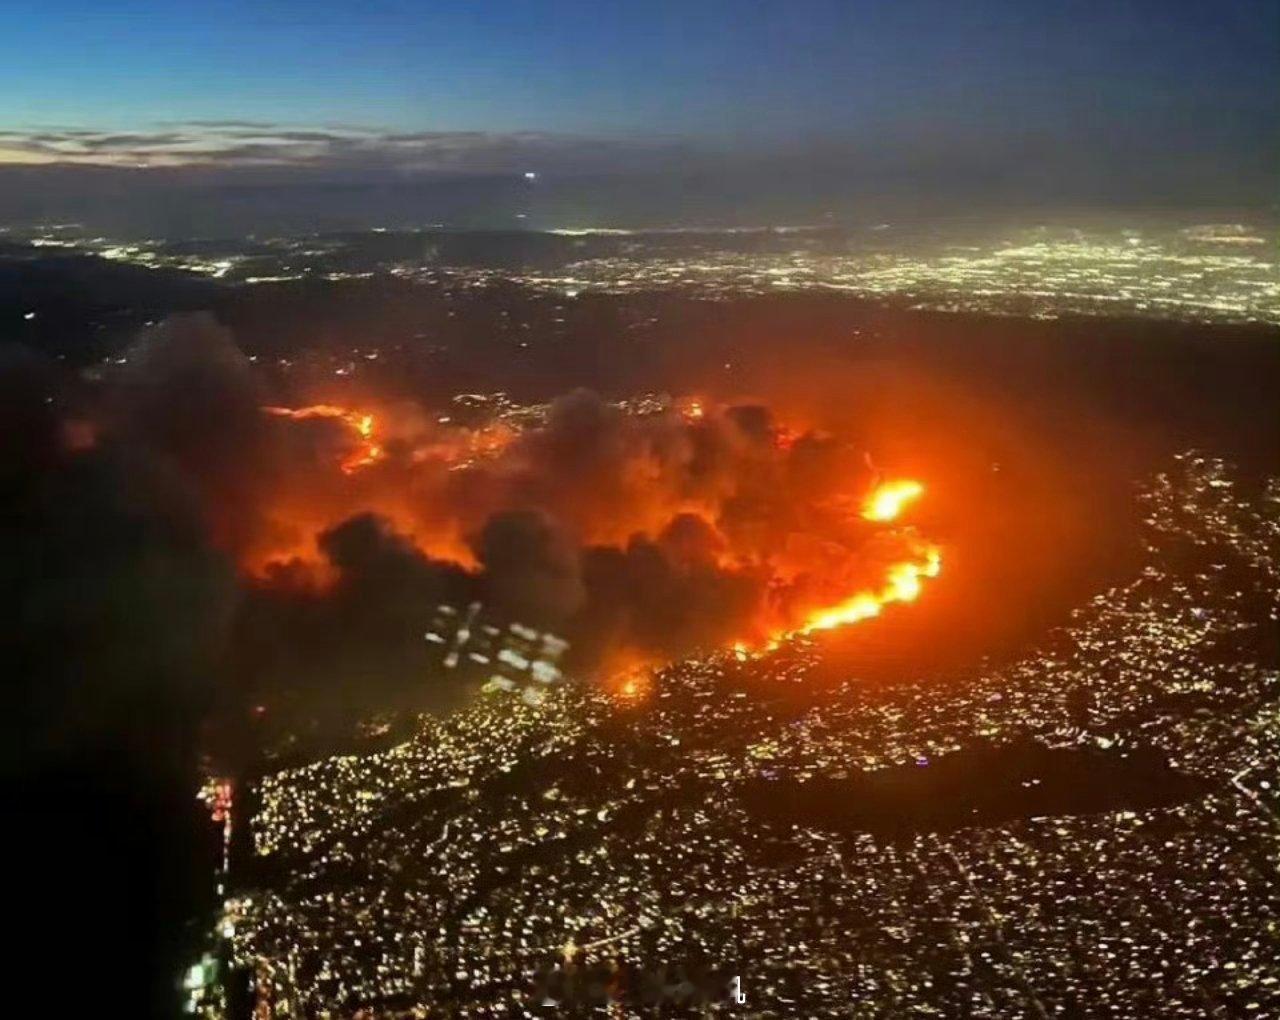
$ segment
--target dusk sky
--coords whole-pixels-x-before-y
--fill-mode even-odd
[[[763,3],[725,0],[607,4],[587,2],[315,2],[104,3],[94,0],[9,3],[0,48],[0,163],[96,163],[133,168],[195,163],[218,168],[295,168],[341,175],[515,173],[528,166],[549,174],[669,173],[674,169],[752,166],[763,177],[781,165],[829,175],[975,172],[1014,166],[1035,176],[1107,180],[1144,162],[1160,173],[1165,191],[1198,197],[1209,180],[1226,199],[1259,200],[1273,169],[1280,102],[1280,15],[1266,0],[1032,4],[1021,0]]]

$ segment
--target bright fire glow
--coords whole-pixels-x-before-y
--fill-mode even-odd
[[[930,546],[925,549],[920,558],[895,564],[888,571],[884,585],[876,591],[859,592],[843,602],[811,613],[804,623],[795,633],[801,634],[830,629],[857,622],[879,615],[884,605],[896,602],[911,602],[918,598],[922,589],[922,578],[936,577],[941,571],[941,554],[937,547]]]
[[[774,649],[787,639],[820,631],[826,631],[861,622],[879,616],[886,604],[914,602],[922,593],[924,580],[939,576],[942,560],[940,547],[930,543],[919,543],[912,558],[893,563],[886,570],[883,583],[878,588],[861,590],[834,604],[809,611],[799,624],[777,630],[762,646],[753,648],[743,641],[733,643],[732,650],[736,658],[744,660],[760,652]],[[878,485],[865,500],[863,515],[867,520],[892,521],[905,504],[923,494],[924,486],[915,480],[897,480]]]
[[[641,703],[648,700],[654,685],[654,669],[659,663],[650,659],[633,649],[615,649],[609,653],[606,662],[601,665],[600,675],[604,680],[606,690],[615,702],[625,705]]]
[[[761,646],[752,647],[742,640],[732,644],[732,652],[739,661],[744,661],[764,652],[775,650],[786,640],[820,631],[827,631],[854,624],[879,616],[886,604],[914,602],[923,590],[922,579],[937,577],[941,570],[941,552],[936,546],[928,545],[923,548],[918,558],[893,564],[887,571],[884,583],[878,589],[860,591],[836,604],[811,611],[799,626],[777,632]]]
[[[331,404],[317,404],[295,409],[278,406],[264,406],[263,412],[297,421],[315,418],[329,418],[341,421],[359,437],[360,443],[340,464],[341,471],[348,474],[377,462],[385,455],[382,447],[374,441],[375,419],[373,415]]]
[[[595,512],[589,494],[556,509],[575,524],[584,543],[623,548],[636,536],[661,536],[677,516],[700,519],[693,551],[698,569],[711,568],[731,575],[753,570],[768,577],[767,590],[739,622],[738,637],[727,649],[740,660],[750,659],[795,637],[840,628],[878,617],[889,604],[915,602],[941,570],[941,549],[897,522],[907,508],[926,493],[924,483],[908,478],[890,478],[863,489],[857,469],[832,471],[815,492],[794,493],[794,498],[812,500],[817,514],[836,525],[779,534],[726,529],[720,519],[748,467],[737,464],[720,479],[721,489],[690,489],[679,460],[665,465],[654,454],[664,446],[637,442],[642,454],[627,454],[601,482],[618,488]],[[350,485],[285,486],[271,501],[270,523],[258,544],[241,552],[241,564],[251,575],[266,576],[275,565],[302,564],[301,580],[323,587],[334,577],[314,538],[360,510],[376,512],[425,555],[476,573],[482,569],[467,538],[493,510],[482,504],[473,521],[441,486],[447,472],[475,469],[488,484],[475,491],[498,492],[514,465],[516,478],[541,451],[539,445],[516,446],[512,463],[502,461],[523,434],[520,428],[499,420],[473,427],[453,424],[447,417],[414,416],[395,405],[378,407],[377,414],[337,404],[321,403],[298,407],[266,406],[263,412],[297,422],[327,417],[340,427],[333,465],[352,478]],[[660,657],[623,642],[611,651],[598,673],[612,697],[623,703],[643,703],[651,694]],[[725,443],[732,426],[719,409],[690,398],[674,405],[677,417],[709,442]],[[762,470],[785,468],[796,440],[809,433],[781,422],[772,426],[773,443]],[[868,546],[880,567],[870,575],[858,545],[870,535],[856,517],[879,526]],[[381,470],[365,473],[362,469],[381,462]]]
[[[691,398],[681,402],[678,406],[680,412],[683,418],[689,422],[694,422],[702,420],[705,416],[706,410],[701,400],[695,398]]]
[[[895,520],[907,504],[914,501],[924,493],[924,487],[920,482],[913,480],[895,480],[882,483],[873,490],[864,504],[862,514],[865,519],[873,521],[884,522]]]

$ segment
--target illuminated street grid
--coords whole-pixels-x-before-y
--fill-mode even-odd
[[[237,283],[266,284],[305,279],[336,281],[388,275],[450,289],[478,287],[500,280],[514,280],[568,297],[591,291],[610,293],[675,289],[711,297],[784,291],[831,291],[929,309],[1047,317],[1069,314],[1111,314],[1210,322],[1280,322],[1280,275],[1275,239],[1266,231],[1235,223],[1180,229],[1087,230],[1043,227],[1006,233],[1000,240],[961,244],[942,239],[899,238],[893,231],[849,233],[843,244],[816,243],[822,232],[776,230],[759,232],[779,243],[743,246],[744,231],[710,231],[696,242],[672,245],[669,234],[616,231],[551,231],[611,245],[552,270],[520,272],[443,264],[428,231],[393,232],[390,237],[421,238],[419,258],[383,256],[350,236],[285,238],[173,247],[158,239],[120,243],[104,237],[83,237],[61,226],[23,236],[38,248],[69,249],[146,267],[179,269]],[[389,232],[373,230],[364,236],[378,244]]]
[[[774,255],[721,253],[685,260],[633,258],[600,259],[569,266],[562,279],[541,279],[535,282],[576,290],[599,289],[609,292],[663,288],[691,288],[696,292],[761,293],[782,290],[823,290],[844,292],[862,298],[896,299],[926,309],[1053,317],[1064,314],[1123,314],[1197,321],[1280,321],[1280,272],[1268,246],[1257,251],[1185,244],[1135,235],[1121,238],[1091,237],[1074,231],[1075,236],[1035,236],[985,247],[953,246],[941,254],[915,255],[894,252],[840,255],[803,252]]]
[[[1259,648],[1279,616],[1280,484],[1245,497],[1222,463],[1187,453],[1145,495],[1148,561],[1138,578],[1093,599],[1035,655],[960,683],[927,678],[875,689],[851,680],[829,698],[766,698],[747,691],[747,680],[801,692],[819,649],[801,643],[744,663],[724,653],[666,668],[644,706],[615,706],[583,687],[566,686],[539,707],[498,696],[423,730],[416,739],[380,756],[335,758],[268,778],[253,826],[260,860],[273,878],[227,903],[235,956],[255,974],[263,1016],[424,1015],[443,1006],[465,1016],[543,1015],[534,975],[571,957],[576,968],[618,956],[637,967],[702,961],[743,978],[746,1004],[712,1004],[712,1012],[750,1016],[1079,1016],[1125,1018],[1280,1015],[1279,815],[1280,679]],[[779,835],[751,818],[737,794],[738,781],[761,776],[831,776],[922,761],[983,737],[1005,740],[1029,734],[1056,748],[1156,746],[1209,790],[1173,807],[1040,817],[893,840],[800,827]],[[1093,696],[1086,720],[1070,706],[1083,687]]]

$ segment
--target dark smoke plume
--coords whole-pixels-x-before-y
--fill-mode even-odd
[[[79,981],[114,989],[138,1016],[170,1016],[177,1005],[172,980],[185,953],[181,927],[195,901],[200,854],[194,840],[195,731],[210,698],[236,602],[233,565],[210,545],[195,488],[149,445],[106,435],[86,447],[83,430],[62,414],[65,396],[54,373],[31,354],[9,350],[0,355],[0,500],[0,623],[6,662],[2,774],[13,882],[9,907],[21,919],[22,947],[10,962],[16,974],[43,960],[75,958]],[[12,982],[10,1007],[24,1015],[24,982]],[[48,990],[35,981],[28,988],[43,999]],[[110,938],[85,934],[109,926]]]
[[[458,679],[433,670],[422,634],[439,604],[482,602],[488,615],[556,630],[572,642],[571,667],[586,674],[618,648],[653,661],[776,631],[805,609],[875,579],[897,540],[868,529],[849,501],[870,479],[855,453],[819,434],[789,432],[761,405],[634,415],[583,389],[554,401],[540,427],[491,435],[444,424],[425,408],[372,404],[376,414],[324,404],[299,411],[279,407],[228,331],[207,315],[184,315],[146,330],[92,394],[45,403],[47,386],[24,380],[45,370],[14,355],[5,375],[16,392],[5,413],[19,417],[3,471],[27,539],[8,590],[20,592],[24,642],[65,643],[63,669],[81,645],[110,692],[165,676],[165,696],[187,706],[187,692],[220,670],[219,699],[293,706],[308,716],[349,720],[388,706],[440,710],[457,703]],[[58,704],[94,719],[92,675]]]

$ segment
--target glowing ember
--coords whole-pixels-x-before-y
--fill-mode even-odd
[[[897,518],[905,506],[923,494],[925,488],[920,482],[912,480],[896,480],[883,483],[874,489],[864,504],[862,515],[867,520],[883,522],[891,521]]]
[[[685,397],[677,400],[673,407],[687,423],[695,423],[703,420],[707,413],[707,407],[701,399],[696,397]]]
[[[648,700],[654,685],[654,670],[658,663],[643,656],[633,649],[616,649],[609,653],[598,674],[603,678],[606,691],[615,702],[624,705],[636,705]]]
[[[618,692],[620,697],[629,700],[633,700],[638,698],[643,694],[644,688],[641,679],[633,675],[625,679],[621,684]]]

